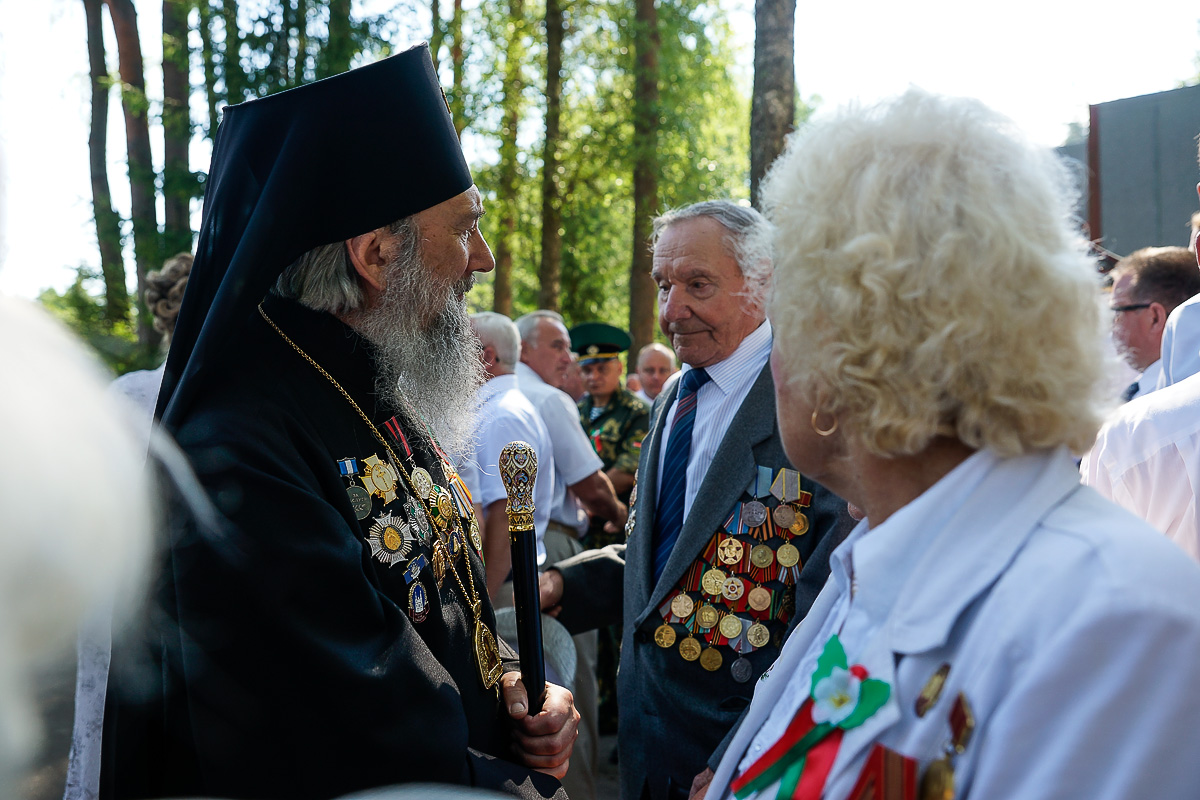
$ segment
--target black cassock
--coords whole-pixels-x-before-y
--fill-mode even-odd
[[[484,688],[475,664],[471,604],[448,567],[440,583],[433,570],[435,534],[402,476],[391,497],[369,478],[389,454],[344,396],[254,311],[225,374],[198,390],[190,410],[177,426],[177,438],[221,516],[215,530],[190,522],[175,525],[161,583],[155,633],[139,670],[119,645],[114,653],[102,783],[106,797],[206,796],[240,798],[325,798],[373,786],[419,781],[475,785],[532,797],[561,794],[557,781],[509,762],[511,733],[495,689]],[[438,456],[407,420],[400,420],[413,460],[385,426],[392,414],[377,406],[371,345],[335,318],[274,297],[263,306],[277,325],[351,395],[409,470],[420,465],[442,486],[451,488]],[[461,522],[450,557],[460,579],[483,600],[483,621],[494,631],[494,615],[487,597],[483,565]],[[149,693],[135,690],[153,676]]]

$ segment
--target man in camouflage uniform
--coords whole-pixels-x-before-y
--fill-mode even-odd
[[[581,422],[603,464],[604,469],[622,502],[628,503],[638,465],[642,441],[648,430],[649,406],[622,385],[622,369],[620,353],[627,351],[631,343],[629,335],[618,328],[602,323],[584,323],[571,330],[572,349],[578,354],[588,392],[579,404]],[[588,547],[600,547],[624,538],[621,534],[605,537],[601,526],[593,526]]]

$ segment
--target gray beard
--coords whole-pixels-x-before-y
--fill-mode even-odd
[[[358,316],[353,326],[376,347],[376,391],[393,413],[402,414],[424,437],[426,425],[450,460],[457,462],[473,450],[477,407],[476,392],[486,379],[481,360],[482,349],[471,328],[465,300],[458,300],[458,293],[465,294],[475,282],[473,276],[449,286],[431,279],[418,254],[404,253],[387,266],[387,286],[375,308]]]

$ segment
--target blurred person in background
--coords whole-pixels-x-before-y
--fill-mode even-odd
[[[635,394],[648,404],[652,404],[662,390],[665,383],[678,369],[675,356],[671,349],[660,343],[653,342],[644,346],[639,352],[637,358],[637,371],[641,384],[641,389]]]
[[[1180,247],[1156,247],[1140,249],[1120,260],[1111,272],[1112,284],[1109,307],[1112,317],[1112,336],[1118,353],[1129,366],[1141,374],[1122,394],[1123,401],[1154,392],[1162,369],[1160,356],[1163,332],[1169,315],[1178,306],[1200,291],[1200,274],[1194,252]]]

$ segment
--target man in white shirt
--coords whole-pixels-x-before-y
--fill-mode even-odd
[[[1120,260],[1113,271],[1113,284],[1109,306],[1112,313],[1112,335],[1119,353],[1129,366],[1141,373],[1121,398],[1126,401],[1155,391],[1161,371],[1160,348],[1168,316],[1177,306],[1200,291],[1200,274],[1193,253],[1182,247],[1158,247],[1141,249]]]
[[[1096,443],[1082,464],[1082,480],[1108,498],[1137,514],[1178,544],[1193,558],[1200,560],[1200,526],[1197,521],[1196,497],[1200,482],[1200,373],[1121,406],[1100,431]]]
[[[587,528],[589,514],[611,521],[619,529],[625,522],[626,510],[616,497],[611,482],[603,472],[601,460],[587,439],[580,422],[576,404],[559,387],[571,362],[570,339],[561,315],[550,310],[537,310],[521,317],[515,322],[521,337],[521,355],[516,370],[520,390],[526,395],[542,417],[550,435],[556,471],[556,478],[547,539],[551,563],[581,551],[578,539]],[[559,535],[567,541],[557,541]]]
[[[648,404],[652,404],[662,390],[667,380],[678,371],[675,355],[670,349],[660,343],[653,342],[644,346],[638,353],[636,371],[641,383],[641,389],[634,393]]]
[[[1177,307],[1171,314],[1162,341],[1163,372],[1156,392],[1122,406],[1102,428],[1093,447],[1081,465],[1082,480],[1108,498],[1134,512],[1172,539],[1194,558],[1200,561],[1200,525],[1197,521],[1196,498],[1200,478],[1200,374],[1200,294]],[[1200,268],[1200,254],[1187,253],[1196,259]]]
[[[653,276],[658,286],[659,322],[685,366],[658,397],[640,457],[638,482],[627,527],[628,543],[586,552],[543,573],[542,606],[561,604],[560,620],[572,631],[624,620],[618,688],[622,797],[667,800],[683,797],[747,705],[757,677],[772,663],[791,624],[804,616],[829,574],[828,554],[851,527],[844,500],[794,471],[783,453],[775,418],[774,387],[767,364],[773,335],[763,307],[772,272],[769,227],[758,211],[727,201],[708,201],[666,214],[656,220]]]
[[[584,550],[579,538],[588,530],[589,512],[619,530],[625,523],[627,509],[617,498],[602,463],[583,431],[575,401],[558,388],[572,362],[569,334],[559,313],[540,309],[518,318],[515,323],[521,338],[521,355],[516,371],[520,389],[541,415],[550,437],[555,476],[550,517],[545,538],[548,565],[570,557]],[[577,800],[595,798],[594,782],[598,740],[596,667],[597,661],[597,632],[590,631],[574,636],[578,659],[573,693],[580,716],[579,733],[568,774],[563,782],[569,796]]]
[[[511,552],[506,510],[507,494],[497,466],[503,446],[520,439],[530,444],[539,458],[534,487],[534,518],[539,566],[547,557],[544,540],[550,515],[555,477],[555,467],[549,433],[538,412],[518,387],[517,377],[514,373],[520,350],[520,340],[516,325],[506,316],[492,312],[482,312],[471,316],[472,328],[483,346],[481,358],[488,379],[476,394],[480,407],[474,459],[468,480],[474,502],[483,512],[481,528],[489,594],[495,598],[511,572]]]

